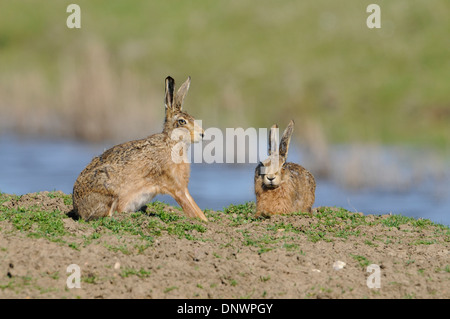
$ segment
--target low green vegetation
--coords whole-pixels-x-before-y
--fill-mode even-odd
[[[151,245],[155,238],[165,233],[181,238],[185,238],[189,240],[202,240],[198,235],[206,232],[206,226],[191,220],[183,215],[167,212],[168,205],[160,202],[154,202],[148,205],[146,212],[138,212],[126,215],[122,214],[116,214],[110,218],[108,217],[88,222],[81,220],[76,220],[83,233],[79,236],[70,232],[63,222],[72,220],[67,214],[57,210],[47,210],[37,204],[26,208],[20,206],[12,208],[2,204],[12,201],[20,202],[20,196],[0,194],[0,222],[9,222],[15,230],[34,238],[45,238],[51,241],[63,243],[78,251],[81,246],[85,246],[99,240],[105,235],[112,235],[118,238],[131,235],[141,239],[141,244],[134,243],[131,247],[125,243],[116,246],[108,245],[109,249],[122,252],[126,255],[132,249],[136,249],[141,252]],[[58,193],[54,192],[46,194],[49,198],[61,197],[66,205],[71,205],[71,195],[62,196]]]
[[[62,221],[60,212],[56,211],[48,212],[40,210],[36,208],[27,209],[19,208],[16,210],[7,210],[0,215],[0,220],[10,220],[16,229],[22,232],[26,232],[28,236],[37,238],[44,237],[52,241],[59,241],[61,237],[67,234]]]
[[[172,291],[173,290],[175,290],[179,288],[176,286],[170,286],[172,287],[167,287],[164,291],[164,293],[168,293]]]
[[[122,270],[122,271],[120,274],[121,277],[125,278],[131,276],[136,276],[140,278],[145,278],[150,276],[151,275],[151,271],[140,268],[142,269],[125,268],[127,269]]]
[[[381,216],[353,213],[342,208],[330,207],[319,207],[311,213],[298,212],[287,216],[275,216],[268,219],[255,217],[255,202],[227,206],[223,211],[207,211],[206,215],[210,218],[210,222],[206,223],[185,217],[179,209],[158,201],[148,204],[146,210],[128,214],[115,214],[111,217],[102,218],[89,222],[71,219],[68,213],[57,210],[48,210],[36,203],[27,207],[20,206],[21,196],[0,194],[0,227],[4,233],[16,231],[32,238],[42,238],[65,245],[75,250],[79,250],[93,243],[102,243],[103,236],[114,236],[117,240],[112,243],[103,244],[109,249],[127,254],[134,252],[141,253],[154,244],[156,238],[165,235],[173,236],[177,238],[198,241],[215,241],[208,231],[211,227],[216,231],[225,233],[227,240],[220,243],[220,247],[229,247],[241,242],[244,246],[253,247],[260,254],[276,249],[282,249],[303,255],[302,246],[306,240],[313,243],[320,241],[330,242],[347,240],[351,238],[361,238],[360,244],[374,247],[401,242],[401,236],[393,236],[390,231],[394,230],[406,236],[427,230],[426,235],[421,235],[420,239],[410,241],[409,245],[428,245],[436,243],[450,243],[450,228],[427,220],[410,218],[400,215],[387,215]],[[71,209],[71,196],[54,192],[46,194],[49,198],[60,197]],[[374,227],[378,231],[369,236],[363,231],[364,227]],[[362,256],[352,256],[362,265],[368,264],[368,260]],[[130,270],[122,275],[146,275],[139,270]],[[73,223],[79,230],[75,232],[67,226]],[[219,259],[224,258],[219,251],[213,255]],[[12,227],[5,227],[8,222]],[[2,251],[8,250],[2,246]]]
[[[274,291],[273,284],[279,281],[277,268],[284,273],[298,266],[302,274],[311,272],[312,276],[330,275],[329,282],[320,284],[314,283],[304,292],[304,297],[334,296],[337,292],[350,297],[354,286],[332,285],[344,271],[334,271],[329,264],[337,259],[345,262],[347,269],[356,269],[368,277],[367,266],[377,263],[383,271],[405,272],[407,276],[416,276],[423,280],[436,282],[450,273],[450,265],[440,254],[438,263],[425,263],[422,254],[432,243],[434,251],[444,253],[450,242],[450,228],[430,221],[398,215],[366,215],[335,207],[317,207],[310,213],[300,212],[268,218],[255,218],[255,202],[229,205],[221,211],[206,211],[209,222],[187,218],[180,209],[158,201],[148,204],[145,210],[132,213],[117,213],[112,216],[88,222],[71,218],[71,196],[58,192],[43,192],[19,196],[0,193],[0,238],[19,242],[29,238],[49,251],[56,248],[71,257],[81,256],[95,252],[94,259],[98,256],[114,256],[106,262],[101,258],[99,267],[88,259],[80,278],[84,287],[95,288],[130,282],[154,282],[156,278],[166,278],[167,265],[174,260],[184,271],[179,274],[197,279],[188,283],[196,290],[188,293],[193,297],[220,296],[224,289],[230,289],[236,298],[283,297],[286,292],[282,289]],[[0,255],[9,265],[0,281],[0,293],[12,295],[34,290],[41,296],[71,294],[65,284],[67,273],[57,265],[47,271],[40,267],[36,272],[24,273],[19,265],[23,259],[8,261],[8,256],[14,254],[17,246],[0,245]],[[165,296],[178,296],[184,293],[184,281],[173,281],[145,290],[150,294],[158,292]],[[399,287],[404,298],[415,298],[415,286],[404,285],[405,279],[393,278],[382,284],[386,287]],[[379,290],[365,293],[368,298],[384,296]],[[216,277],[202,277],[205,270],[215,273]],[[440,291],[435,289],[428,293],[438,295]],[[248,288],[260,285],[261,290]],[[382,257],[393,256],[384,262]],[[272,267],[275,259],[278,267]],[[230,267],[241,264],[245,267]],[[262,261],[257,267],[255,261]],[[260,269],[256,274],[253,269]]]
[[[364,268],[371,264],[371,262],[365,257],[364,256],[351,254],[351,257],[358,262],[360,266]]]

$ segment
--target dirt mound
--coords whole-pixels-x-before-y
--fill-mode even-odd
[[[58,210],[65,213],[69,213],[72,209],[71,204],[69,204],[70,200],[64,193],[60,191],[52,192],[45,191],[43,192],[26,194],[21,196],[10,196],[10,199],[3,203],[2,206],[11,209],[22,209],[39,208],[46,211],[53,211]]]
[[[317,207],[312,215],[299,213],[289,216],[278,216],[267,219],[254,218],[254,203],[231,205],[222,212],[206,211],[209,223],[187,219],[178,208],[158,202],[149,204],[146,211],[129,214],[124,213],[87,223],[67,217],[72,209],[71,196],[58,192],[44,192],[20,196],[0,194],[0,298],[297,298],[450,298],[450,273],[449,256],[450,228],[424,220],[419,220],[397,215],[376,216],[349,212],[341,208]],[[67,270],[71,264],[80,270],[80,288],[69,288],[76,283],[74,270]]]

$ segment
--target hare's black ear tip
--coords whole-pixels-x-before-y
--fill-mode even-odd
[[[174,82],[174,80],[171,76],[167,76],[165,80],[167,82]]]

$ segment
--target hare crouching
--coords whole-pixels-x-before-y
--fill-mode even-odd
[[[182,208],[185,214],[190,217],[197,217],[207,222],[207,218],[192,198],[188,190],[190,167],[186,157],[187,146],[193,142],[197,142],[203,138],[204,132],[191,115],[182,111],[182,104],[190,84],[190,77],[181,87],[174,96],[174,81],[171,77],[167,77],[165,83],[166,90],[165,99],[165,119],[163,131],[140,140],[135,140],[114,146],[92,160],[90,164],[81,172],[74,185],[73,194],[74,212],[83,219],[88,220],[111,215],[115,212],[133,212],[139,210],[155,196],[159,194],[170,194]],[[175,132],[178,132],[176,138],[173,138]],[[180,141],[179,136],[185,137]]]
[[[269,136],[269,157],[256,167],[254,180],[257,211],[256,216],[268,216],[276,214],[286,214],[294,212],[310,212],[315,199],[315,191],[316,185],[314,177],[310,172],[300,165],[293,163],[286,162],[290,140],[291,136],[293,132],[294,122],[291,121],[282,136],[279,149],[277,145],[276,133],[278,126],[276,125],[272,126]]]

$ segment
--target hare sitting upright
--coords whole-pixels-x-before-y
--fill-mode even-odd
[[[262,162],[256,167],[254,179],[257,211],[256,216],[268,216],[276,214],[284,214],[301,211],[304,212],[310,212],[315,199],[315,192],[316,184],[313,175],[303,167],[297,164],[286,162],[290,140],[294,127],[294,123],[292,119],[283,134],[278,148],[277,132],[278,126],[276,125],[272,126],[269,136],[269,158]]]
[[[190,167],[184,151],[189,143],[201,141],[204,134],[203,130],[188,113],[182,111],[182,104],[190,84],[190,77],[182,85],[174,96],[174,90],[175,80],[168,76],[165,81],[165,119],[163,131],[140,140],[135,140],[114,146],[92,160],[90,164],[81,172],[74,185],[73,192],[74,213],[86,220],[112,215],[115,211],[120,212],[133,212],[140,209],[158,194],[169,194],[177,201],[187,216],[208,220],[189,193],[188,187]],[[185,139],[180,141],[179,134],[174,138],[174,132],[185,131]],[[179,156],[183,154],[185,161],[179,161]]]

